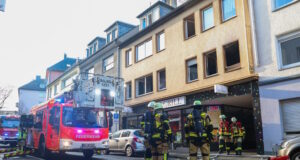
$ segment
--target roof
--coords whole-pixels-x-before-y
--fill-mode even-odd
[[[190,0],[173,10],[169,13],[158,20],[154,22],[149,26],[139,32],[124,42],[120,45],[120,48],[124,48],[125,47],[131,43],[147,34],[157,28],[168,22],[174,18],[178,15],[182,13],[188,9],[192,7],[196,4],[201,2],[204,0]]]
[[[88,47],[89,46],[97,40],[102,40],[106,41],[106,39],[101,37],[97,37],[95,38],[90,42],[88,43]]]
[[[74,58],[70,58],[66,56],[66,53],[64,56],[64,59],[53,65],[48,68],[47,67],[47,71],[59,71],[63,72],[65,71],[76,62],[76,59]]]
[[[141,17],[148,12],[154,8],[158,6],[163,6],[172,10],[175,9],[173,7],[161,1],[157,1],[156,3],[152,5],[137,16],[137,18],[140,18]]]
[[[116,25],[121,25],[131,27],[133,28],[137,26],[124,22],[120,21],[116,21],[106,29],[105,28],[105,32],[109,31],[110,29]]]
[[[44,79],[40,79],[36,78],[38,79],[33,80],[30,82],[20,87],[18,90],[26,90],[41,91],[46,91],[46,80]]]

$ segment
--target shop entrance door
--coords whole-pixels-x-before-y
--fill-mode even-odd
[[[182,130],[181,123],[181,110],[176,110],[174,111],[170,111],[168,112],[169,118],[169,123],[173,133],[175,140],[174,138],[174,143],[176,146],[181,145],[182,139],[182,132],[181,128]]]

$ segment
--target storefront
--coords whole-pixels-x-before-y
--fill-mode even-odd
[[[184,132],[184,124],[185,124],[187,115],[193,110],[192,105],[195,100],[200,100],[203,104],[202,106],[204,111],[210,116],[214,129],[213,133],[214,137],[212,141],[211,150],[218,150],[217,132],[219,121],[219,117],[221,114],[225,114],[228,121],[234,116],[240,121],[241,121],[246,130],[246,137],[244,143],[244,149],[251,150],[255,150],[259,153],[263,153],[263,145],[261,119],[259,101],[259,95],[257,85],[257,81],[252,81],[246,83],[238,84],[228,87],[228,94],[222,94],[216,93],[212,90],[175,97],[160,101],[162,102],[165,110],[168,114],[171,128],[175,138],[175,142],[176,146],[186,146]],[[139,122],[146,109],[147,103],[139,106],[135,106],[132,112],[137,114],[133,115],[128,115],[123,117],[123,128],[140,128]]]

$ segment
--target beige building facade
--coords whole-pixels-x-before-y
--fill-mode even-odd
[[[184,145],[184,133],[182,128],[184,124],[185,117],[190,111],[190,107],[194,100],[201,100],[205,107],[204,108],[212,117],[215,129],[217,129],[218,119],[218,115],[223,114],[230,116],[238,116],[241,112],[244,113],[244,117],[252,118],[254,122],[260,124],[259,104],[257,84],[257,76],[254,72],[254,67],[252,46],[251,25],[248,0],[208,0],[204,1],[189,1],[175,9],[135,35],[121,45],[121,74],[126,84],[125,91],[125,105],[131,107],[135,114],[131,115],[125,115],[123,121],[123,128],[127,128],[138,127],[138,123],[142,114],[145,110],[148,103],[153,100],[162,102],[171,119],[171,126],[176,135],[176,142]],[[246,128],[253,131],[253,137],[249,136],[248,145],[257,149],[258,153],[262,153],[263,140],[261,134],[261,125],[255,128],[251,121]],[[225,94],[218,90],[216,85],[220,85],[225,88]],[[254,137],[254,131],[259,137]],[[243,122],[248,120],[241,119]]]

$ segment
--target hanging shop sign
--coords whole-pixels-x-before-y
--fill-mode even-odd
[[[169,108],[177,106],[185,105],[186,103],[186,97],[184,96],[180,97],[175,98],[162,101],[159,103],[162,103],[164,109],[165,108]]]
[[[217,93],[224,94],[228,94],[228,87],[223,85],[216,84],[215,86],[214,84],[214,92]]]

